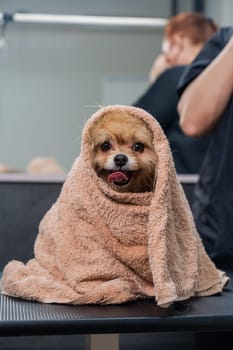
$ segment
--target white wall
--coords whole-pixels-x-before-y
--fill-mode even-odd
[[[0,50],[0,162],[24,170],[29,160],[36,156],[52,156],[57,158],[68,171],[80,148],[80,137],[82,128],[87,118],[96,110],[97,106],[107,103],[130,103],[147,84],[147,75],[154,58],[159,53],[162,34],[162,30],[147,31],[131,30],[81,30],[73,26],[49,25],[18,25],[10,23],[7,28],[6,35],[7,45],[6,50]],[[96,15],[170,17],[171,0],[39,0],[0,0],[0,11],[11,13],[22,10],[37,13],[77,14]],[[222,24],[230,23],[232,19],[233,2],[229,0],[207,0],[207,14],[211,15]],[[192,11],[191,0],[179,0],[179,11]]]
[[[216,0],[206,0],[206,9],[208,14],[217,20],[218,24],[221,26],[232,26],[233,24],[233,1],[231,0],[220,0],[222,1]]]

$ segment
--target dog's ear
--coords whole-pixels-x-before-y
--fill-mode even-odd
[[[88,140],[89,151],[92,152],[94,151],[95,147],[95,139],[93,134],[93,130],[91,129],[90,129],[88,135],[87,142]]]
[[[91,153],[92,152],[94,152],[95,148],[95,143],[93,139],[90,139],[89,145]]]

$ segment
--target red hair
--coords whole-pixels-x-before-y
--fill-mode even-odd
[[[181,13],[171,17],[167,24],[165,28],[165,37],[169,38],[175,34],[180,33],[184,34],[187,38],[188,36],[190,40],[193,44],[203,43],[207,41],[218,29],[218,25],[211,19],[206,17],[200,13],[193,12],[191,13]]]

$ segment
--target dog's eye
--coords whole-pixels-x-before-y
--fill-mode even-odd
[[[104,142],[100,145],[100,147],[103,152],[107,152],[109,149],[110,151],[111,145],[108,141],[106,141]]]
[[[139,142],[134,144],[133,145],[132,147],[133,151],[138,152],[143,152],[144,150],[144,144],[143,144]]]

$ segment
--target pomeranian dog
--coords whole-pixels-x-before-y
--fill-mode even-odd
[[[99,177],[100,177],[115,190],[119,192],[134,192],[138,193],[143,192],[153,191],[156,180],[156,170],[158,158],[154,150],[152,134],[145,122],[128,114],[122,113],[107,113],[96,122],[91,130],[90,135],[91,157],[92,165]]]

